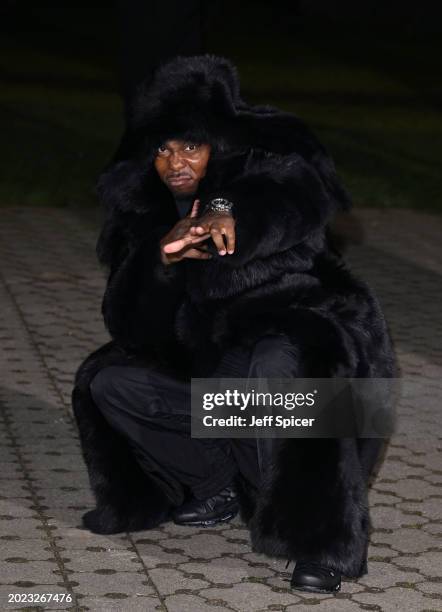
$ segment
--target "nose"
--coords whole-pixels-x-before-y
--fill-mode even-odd
[[[170,158],[170,168],[174,171],[178,171],[183,168],[185,164],[183,160],[178,152],[174,152]]]

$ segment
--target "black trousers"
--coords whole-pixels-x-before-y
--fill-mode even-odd
[[[154,369],[126,366],[110,366],[101,369],[91,382],[91,393],[96,404],[110,425],[126,437],[139,464],[163,489],[173,505],[180,506],[189,494],[199,499],[210,497],[229,485],[239,472],[253,488],[259,489],[262,472],[256,439],[203,439],[190,437],[190,384],[181,382]],[[285,335],[281,334],[264,335],[252,349],[237,347],[225,353],[213,376],[250,378],[269,377],[294,377],[294,348]]]

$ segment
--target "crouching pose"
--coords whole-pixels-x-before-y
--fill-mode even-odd
[[[292,587],[326,593],[339,590],[341,575],[357,578],[367,571],[368,529],[367,482],[380,451],[380,440],[348,438],[283,439],[273,446],[255,439],[199,439],[190,437],[190,377],[366,378],[395,376],[394,358],[388,329],[376,298],[365,283],[354,278],[331,246],[327,226],[336,211],[350,207],[348,196],[338,180],[332,161],[310,130],[295,116],[268,106],[250,106],[241,99],[236,69],[226,59],[208,55],[175,59],[160,67],[149,86],[141,90],[134,104],[123,153],[101,175],[97,189],[105,207],[105,218],[97,246],[98,259],[109,271],[101,312],[112,340],[91,354],[77,370],[72,403],[97,508],[83,515],[84,526],[100,534],[150,529],[169,519],[184,525],[207,525],[231,519],[239,510],[250,531],[254,551],[295,560]]]

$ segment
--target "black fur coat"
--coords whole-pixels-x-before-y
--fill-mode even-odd
[[[377,299],[366,284],[353,276],[330,246],[327,225],[336,211],[349,208],[349,198],[337,179],[332,160],[308,128],[297,117],[267,106],[249,106],[240,98],[237,71],[227,60],[210,56],[175,59],[159,69],[151,86],[139,93],[119,160],[112,162],[99,179],[98,191],[105,207],[105,219],[97,246],[98,259],[109,271],[102,312],[112,340],[88,357],[78,370],[73,391],[73,407],[97,508],[85,514],[84,525],[100,534],[151,528],[167,518],[170,509],[164,495],[136,463],[125,440],[107,424],[91,398],[89,383],[100,368],[115,364],[151,364],[181,379],[210,376],[226,348],[239,344],[250,346],[264,333],[285,331],[297,349],[299,377],[392,377],[396,371],[389,332]],[[276,464],[266,477],[259,500],[248,496],[246,484],[239,483],[242,514],[249,526],[254,550],[272,555],[326,562],[351,578],[365,573],[369,524],[366,484],[380,449],[380,440],[354,439],[288,439],[283,442]],[[203,204],[216,195],[233,200],[237,239],[235,254],[221,257],[212,246],[212,260],[186,260],[166,268],[160,262],[158,241],[179,220],[173,197],[152,167],[156,148],[167,138],[188,138],[212,144],[212,155],[197,195]]]

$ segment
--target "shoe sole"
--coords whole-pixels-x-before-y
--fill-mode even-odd
[[[335,587],[336,588],[330,589],[322,589],[313,587],[303,586],[295,586],[291,584],[291,589],[307,592],[316,593],[327,594],[331,594],[339,592],[341,588],[340,584]]]
[[[175,524],[187,526],[201,526],[205,527],[208,526],[212,526],[218,523],[222,522],[226,522],[232,519],[236,516],[237,512],[231,512],[223,516],[215,519],[209,519],[201,521],[178,521],[174,520]]]

